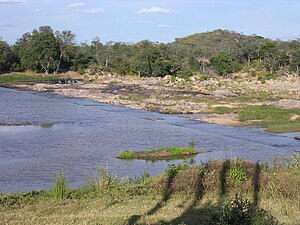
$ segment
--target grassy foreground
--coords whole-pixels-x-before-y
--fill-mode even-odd
[[[195,155],[202,152],[192,147],[162,147],[164,148],[154,149],[145,151],[137,152],[131,151],[127,151],[121,152],[118,156],[117,154],[117,158],[122,159],[128,159],[126,160],[135,159],[155,160],[166,159],[170,159]]]
[[[56,185],[52,190],[36,192],[5,195],[0,195],[0,224],[133,224],[201,224],[205,225],[222,224],[240,225],[261,224],[289,224],[293,225],[300,224],[300,164],[299,155],[295,155],[292,161],[282,163],[278,160],[271,169],[266,165],[240,160],[212,161],[202,165],[190,165],[186,163],[170,166],[162,175],[150,178],[147,174],[133,179],[120,179],[103,170],[98,179],[91,181],[86,187],[78,189],[68,189],[61,174],[56,181]]]

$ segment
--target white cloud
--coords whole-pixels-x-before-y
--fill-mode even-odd
[[[0,4],[17,4],[24,3],[24,1],[22,0],[0,0]]]
[[[35,11],[38,12],[42,12],[43,10],[39,8],[36,8]]]
[[[166,8],[155,7],[152,7],[148,8],[143,8],[141,9],[136,13],[141,14],[166,14],[171,12],[171,10]]]
[[[91,14],[99,14],[104,12],[105,10],[103,8],[99,7],[100,8],[93,8],[81,11],[83,12]]]
[[[172,28],[172,26],[167,24],[158,24],[157,27],[162,28]]]
[[[85,3],[81,2],[75,2],[77,3],[72,3],[67,5],[66,7],[69,8],[76,8],[85,6]]]

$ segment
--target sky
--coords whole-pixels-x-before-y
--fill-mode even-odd
[[[250,35],[254,34],[273,39],[290,40],[300,37],[300,0],[51,0],[0,0],[0,38],[11,44],[15,43],[24,33],[29,32],[42,26],[50,26],[54,30],[70,30],[76,34],[77,43],[85,42],[89,43],[96,37],[100,38],[101,42],[105,43],[109,41],[137,42],[145,39],[157,42],[171,42],[178,38],[198,33],[220,29],[224,29]]]

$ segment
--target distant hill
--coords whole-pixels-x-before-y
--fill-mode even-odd
[[[203,52],[208,58],[214,55],[219,52],[223,52],[227,51],[234,52],[238,52],[241,47],[242,43],[246,41],[259,41],[263,42],[268,40],[260,36],[255,35],[251,35],[251,36],[238,33],[231,31],[218,29],[210,32],[198,33],[182,38],[176,38],[174,44],[193,48]]]

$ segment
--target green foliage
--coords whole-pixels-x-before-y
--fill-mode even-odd
[[[57,61],[59,58],[59,44],[51,28],[47,26],[43,26],[38,29],[33,31],[29,39],[29,43],[25,47],[21,60],[22,64],[28,69],[38,72],[42,72],[49,73],[55,71],[57,65]]]
[[[120,179],[115,175],[110,172],[106,167],[101,166],[99,169],[95,174],[88,176],[87,183],[87,189],[93,191],[105,192],[110,191],[114,189],[122,183]]]
[[[12,51],[9,45],[5,42],[0,39],[0,73],[7,71],[9,71],[14,62],[14,56]]]
[[[141,176],[137,176],[132,178],[129,178],[129,182],[131,183],[135,183],[138,184],[145,183],[148,179],[149,181],[150,175],[147,169],[145,169],[142,174]]]
[[[69,69],[70,67],[70,63],[74,57],[74,53],[75,49],[74,44],[75,46],[75,34],[70,31],[65,30],[61,32],[60,31],[56,31],[55,34],[57,40],[59,44],[59,48],[60,52],[59,60],[57,64],[57,67],[55,72],[58,73],[63,63],[64,65],[64,69]]]
[[[157,160],[161,159],[165,159],[190,155],[201,153],[201,151],[199,151],[192,147],[162,147],[164,148],[153,149],[145,151],[138,152],[126,151],[122,152],[116,156],[118,157],[116,158],[123,159],[157,159]]]
[[[211,61],[212,65],[216,70],[219,75],[227,75],[227,74],[239,71],[241,69],[241,65],[237,62],[235,60],[232,53],[228,52],[222,52],[212,58]]]
[[[243,107],[233,108],[219,107],[215,108],[213,112],[221,114],[234,112],[238,113],[240,121],[245,123],[247,125],[259,126],[264,128],[268,131],[277,133],[294,132],[300,131],[300,121],[296,120],[291,120],[292,115],[300,115],[300,109],[283,109],[271,106],[245,106]]]
[[[214,107],[214,112],[220,114],[224,114],[231,113],[237,110],[234,108],[220,107],[216,107],[215,109]]]
[[[189,70],[187,69],[184,70],[180,70],[177,72],[176,73],[176,77],[187,79],[194,74]]]
[[[169,169],[166,169],[164,173],[169,177],[172,177],[173,178],[181,171],[189,168],[189,166],[187,162],[185,161],[184,163],[174,164],[169,165],[168,168]]]
[[[127,150],[128,151],[124,151],[117,155],[117,158],[122,159],[132,159],[136,158],[136,152],[131,151]]]
[[[62,200],[66,198],[67,194],[67,187],[64,173],[62,172],[56,174],[55,185],[53,189],[53,193],[56,199],[58,200]]]
[[[261,71],[256,71],[255,66],[258,62],[263,65],[263,69],[274,75],[279,69],[284,70],[288,69],[299,76],[300,56],[299,51],[300,47],[299,40],[288,42],[275,41],[267,40],[259,36],[253,35],[249,36],[226,30],[217,30],[200,34],[196,34],[183,38],[176,39],[174,43],[160,44],[145,40],[135,44],[111,41],[103,44],[97,36],[90,44],[87,43],[75,44],[75,34],[68,30],[62,31],[54,31],[48,26],[43,26],[35,30],[24,34],[14,45],[10,47],[4,41],[0,41],[0,73],[4,71],[23,71],[27,69],[35,71],[48,73],[71,70],[75,70],[82,74],[85,72],[85,69],[94,64],[100,67],[105,71],[109,71],[120,74],[136,74],[140,76],[158,76],[173,75],[186,79],[193,74],[191,71],[199,72],[203,74],[211,74],[215,71],[220,75],[226,75],[240,70],[242,64],[250,70],[254,64],[254,72],[259,76]]]
[[[40,82],[53,81],[57,81],[62,79],[62,78],[56,75],[48,75],[44,76],[38,75],[19,75],[14,74],[10,75],[4,75],[0,76],[0,83],[10,83],[27,82]]]
[[[200,77],[200,81],[203,81],[210,80],[211,77],[207,75],[204,75]]]
[[[132,59],[130,65],[132,70],[138,74],[140,76],[164,76],[168,74],[171,74],[171,70],[172,64],[171,60],[167,53],[164,45],[157,45],[149,41],[142,41],[135,45],[135,51],[136,53]]]
[[[267,211],[263,209],[259,208],[248,200],[237,195],[234,199],[230,201],[226,201],[225,203],[219,203],[220,211],[215,210],[217,213],[213,216],[210,224],[219,225],[274,225],[279,224],[277,220]]]
[[[274,73],[278,68],[280,64],[279,61],[281,56],[280,55],[279,47],[277,43],[271,41],[267,41],[261,46],[260,50],[260,54],[263,58],[264,59],[265,69],[271,73]]]
[[[238,164],[234,166],[229,169],[227,173],[228,177],[234,180],[235,183],[238,184],[243,183],[241,182],[246,181],[246,172],[244,168],[240,165],[238,165]]]
[[[116,187],[119,182],[119,180],[116,176],[111,173],[110,173],[108,169],[104,167],[101,167],[99,171],[99,176],[98,185],[97,183],[98,190],[103,191],[111,190],[115,187]]]

